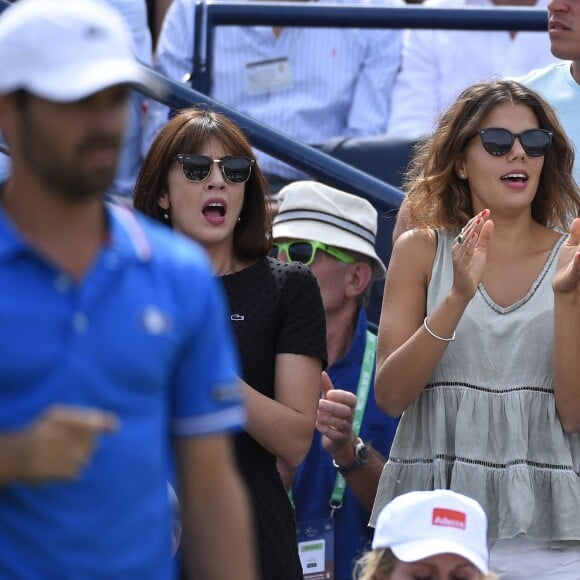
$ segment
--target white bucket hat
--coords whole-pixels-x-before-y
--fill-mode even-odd
[[[114,9],[103,3],[92,0],[21,0],[4,10],[0,16],[0,94],[6,94],[22,89],[36,96],[55,102],[70,102],[78,100],[117,84],[134,83],[146,86],[154,85],[151,73],[136,60],[133,54],[131,37],[122,18]]]
[[[290,238],[316,241],[348,251],[352,251],[370,257],[373,261],[373,279],[385,278],[386,271],[385,265],[376,253],[375,246],[377,227],[377,211],[367,200],[315,181],[295,181],[280,190],[279,195],[280,204],[278,213],[273,220],[273,239]]]
[[[382,509],[378,517],[372,545],[373,549],[390,548],[396,557],[403,562],[412,562],[436,555],[447,553],[455,554],[467,558],[482,574],[488,574],[487,517],[479,503],[471,498],[449,490],[436,490],[412,492],[396,497]]]

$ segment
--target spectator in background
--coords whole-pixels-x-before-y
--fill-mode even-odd
[[[113,179],[128,112],[130,83],[149,84],[150,78],[132,56],[130,35],[116,10],[91,0],[21,0],[0,15],[0,127],[13,155],[9,181],[0,185],[0,451],[0,575],[5,578],[172,578],[171,512],[167,489],[170,466],[175,466],[185,538],[184,560],[193,564],[189,577],[219,580],[226,578],[254,579],[253,538],[246,494],[233,460],[228,433],[242,428],[245,411],[236,375],[237,359],[229,328],[224,322],[224,299],[200,247],[121,207],[103,203],[104,191]]]
[[[389,414],[403,413],[380,481],[371,521],[389,500],[410,490],[451,489],[477,499],[488,515],[492,567],[497,574],[512,579],[546,578],[556,569],[560,580],[577,580],[580,567],[580,436],[580,333],[580,219],[572,220],[580,211],[580,198],[572,177],[573,150],[552,108],[537,93],[509,79],[476,84],[466,89],[442,117],[434,134],[419,147],[412,162],[407,205],[412,228],[396,241],[389,264],[379,330],[375,391],[379,407]]]
[[[548,5],[548,27],[552,55],[566,61],[557,63],[539,70],[535,70],[524,76],[516,79],[523,84],[538,92],[554,107],[561,123],[575,146],[576,152],[574,175],[576,183],[580,186],[580,48],[580,6],[577,0],[551,0]]]
[[[333,136],[352,137],[385,133],[387,126],[391,90],[399,65],[401,32],[397,30],[347,29],[338,28],[255,27],[224,26],[215,28],[215,45],[209,48],[214,58],[211,74],[211,97],[306,144],[320,145]],[[155,66],[160,73],[180,82],[193,71],[195,0],[174,0],[166,14],[156,51]],[[269,156],[258,154],[259,163],[274,193],[288,182],[303,178],[304,174]],[[145,140],[146,148],[156,133],[168,120],[168,107],[152,103],[148,116]],[[354,0],[357,5],[390,4],[391,0]],[[392,0],[393,5],[399,5],[399,0]],[[338,4],[354,3],[339,0]]]
[[[164,16],[172,1],[173,0],[146,0],[149,26],[153,40],[154,47],[156,44],[161,28]]]
[[[329,369],[324,373],[315,434],[307,456],[300,466],[292,489],[299,531],[299,542],[311,542],[325,538],[325,563],[328,568],[333,553],[334,580],[351,580],[354,562],[369,545],[372,530],[367,526],[382,468],[396,430],[397,420],[388,417],[378,409],[373,394],[376,336],[368,330],[364,303],[372,281],[382,279],[386,269],[376,252],[377,212],[368,201],[318,182],[298,181],[288,185],[280,191],[280,212],[274,220],[273,233],[274,247],[279,259],[299,261],[312,268],[320,287],[325,310]],[[312,529],[317,529],[320,535],[314,536]]]
[[[446,580],[498,580],[494,573],[489,573],[489,555],[487,543],[487,518],[482,508],[475,500],[449,490],[409,492],[394,499],[379,513],[371,550],[359,560],[355,576],[356,580],[404,580],[412,578]]]
[[[109,190],[110,194],[120,197],[124,201],[130,203],[142,159],[141,152],[141,144],[146,111],[149,101],[138,91],[132,90],[130,96],[130,116],[124,138],[115,178]],[[147,6],[145,0],[101,0],[118,10],[130,31],[133,43],[133,50],[137,60],[143,64],[152,66],[152,40],[147,18]]]
[[[476,82],[485,80],[493,76],[499,77],[521,75],[534,68],[552,63],[554,59],[549,52],[548,38],[545,33],[539,32],[478,31],[409,29],[404,32],[401,69],[398,74],[393,88],[390,114],[387,130],[388,134],[416,139],[431,133],[439,116],[454,100],[464,88]],[[492,9],[496,6],[519,6],[545,8],[546,0],[503,0],[428,0],[422,4],[426,8],[451,8],[472,7]]]
[[[319,289],[311,271],[302,264],[286,264],[269,257],[271,230],[266,201],[267,186],[248,142],[239,128],[221,114],[196,109],[185,109],[172,118],[157,135],[143,164],[136,188],[134,202],[136,208],[201,243],[207,250],[229,298],[230,314],[242,360],[242,380],[248,408],[246,432],[236,437],[236,455],[239,467],[250,491],[255,516],[262,579],[301,580],[302,575],[297,546],[294,513],[276,466],[277,460],[295,469],[308,451],[313,434],[321,372],[326,360],[324,312]]]

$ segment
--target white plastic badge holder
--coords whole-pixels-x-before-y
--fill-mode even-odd
[[[299,554],[302,567],[304,580],[334,580],[334,534],[333,519],[329,519],[309,520],[297,523],[298,545]]]
[[[265,93],[273,90],[280,89],[292,88],[293,84],[293,77],[292,68],[288,58],[273,59],[250,63],[247,64],[245,70],[245,83],[248,94],[256,94]]]

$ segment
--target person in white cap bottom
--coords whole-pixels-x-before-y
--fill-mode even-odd
[[[130,209],[104,203],[104,192],[113,180],[127,117],[129,87],[138,82],[152,88],[147,73],[134,59],[129,35],[118,12],[93,0],[20,0],[0,14],[0,129],[10,150],[13,168],[7,181],[0,184],[0,577],[4,579],[140,579],[169,580],[176,577],[171,538],[172,515],[166,482],[175,478],[180,494],[185,541],[181,561],[193,562],[191,577],[216,580],[256,578],[247,494],[233,461],[229,433],[243,428],[246,412],[237,375],[237,355],[225,313],[225,301],[205,256],[197,246],[134,214]]]
[[[487,517],[478,502],[461,494],[448,490],[440,490],[410,492],[397,497],[387,504],[379,514],[372,544],[372,551],[368,552],[358,561],[354,577],[358,580],[407,580],[411,579],[432,580],[493,580],[497,578],[489,569],[489,554],[487,542]]]
[[[375,250],[378,212],[367,200],[315,181],[297,181],[281,189],[279,212],[273,222],[273,239],[278,259],[300,261],[310,266],[319,284],[325,310],[328,360],[328,370],[323,375],[322,397],[319,402],[316,430],[309,452],[299,468],[293,484],[293,494],[298,522],[299,544],[304,572],[314,572],[313,549],[324,544],[324,553],[318,552],[316,561],[326,568],[332,567],[335,580],[350,580],[354,563],[370,541],[372,530],[367,526],[381,471],[399,421],[386,415],[376,407],[373,393],[374,375],[375,335],[367,329],[367,319],[364,304],[372,281],[384,278],[385,266]]]

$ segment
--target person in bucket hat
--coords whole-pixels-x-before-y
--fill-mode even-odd
[[[329,369],[323,376],[322,396],[319,401],[317,427],[309,453],[297,472],[292,489],[298,524],[299,541],[305,572],[312,570],[311,546],[324,537],[326,567],[333,566],[335,580],[350,580],[354,563],[370,542],[371,532],[367,525],[380,473],[397,426],[397,420],[386,416],[375,404],[373,392],[375,334],[367,330],[367,319],[364,303],[372,281],[384,278],[386,268],[375,249],[377,226],[377,211],[367,200],[315,181],[297,181],[281,189],[279,212],[273,223],[273,245],[278,259],[304,262],[312,269],[320,287],[326,316],[328,359]]]
[[[410,492],[397,497],[384,507],[378,517],[371,550],[358,561],[355,576],[358,580],[400,580],[419,577],[423,579],[452,580],[459,578],[463,580],[493,580],[497,577],[489,571],[489,554],[487,542],[487,517],[478,502],[461,494],[448,490],[439,490]]]

